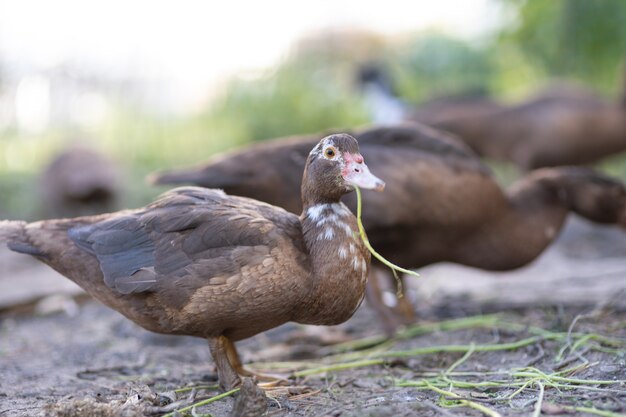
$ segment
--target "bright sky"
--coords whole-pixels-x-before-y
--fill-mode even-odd
[[[0,0],[0,64],[4,59],[28,71],[55,66],[64,60],[117,73],[132,73],[169,79],[185,95],[204,88],[219,77],[237,70],[265,68],[285,54],[292,43],[306,33],[323,28],[345,26],[369,29],[386,34],[414,31],[432,27],[442,28],[463,36],[473,36],[490,27],[496,19],[493,1],[487,0],[387,0],[380,2],[357,0],[322,0],[305,2],[294,0],[225,0],[219,1],[163,0],[113,0],[101,1],[67,0],[42,1],[38,0]]]

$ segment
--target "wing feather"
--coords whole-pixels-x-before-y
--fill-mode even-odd
[[[123,294],[157,291],[176,285],[191,290],[200,286],[225,282],[225,278],[237,274],[243,266],[261,263],[273,247],[300,237],[298,218],[281,209],[240,197],[230,197],[218,190],[210,190],[193,187],[185,187],[168,192],[144,210],[129,212],[115,218],[71,229],[68,234],[77,246],[97,257],[107,286]],[[302,244],[296,242],[296,247],[300,248]]]

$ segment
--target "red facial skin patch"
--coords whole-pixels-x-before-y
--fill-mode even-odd
[[[361,154],[353,154],[346,152],[343,155],[345,163],[345,165],[342,171],[342,175],[345,177],[351,171],[352,171],[353,164],[361,164],[365,161]]]

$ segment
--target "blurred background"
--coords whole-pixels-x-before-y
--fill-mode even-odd
[[[393,91],[408,107],[433,98],[465,93],[490,95],[504,101],[517,101],[556,80],[578,83],[611,101],[619,100],[626,53],[626,2],[619,0],[440,0],[436,2],[335,0],[307,3],[277,0],[258,2],[235,0],[229,2],[121,0],[103,2],[0,0],[0,218],[31,220],[49,215],[42,207],[39,175],[56,153],[72,143],[99,149],[122,173],[110,176],[124,190],[117,207],[135,207],[146,203],[164,189],[147,186],[143,177],[154,170],[197,164],[215,153],[263,139],[341,128],[351,128],[370,123],[373,117],[355,76],[363,63],[383,63]],[[626,156],[621,154],[602,162],[599,168],[626,180]],[[510,182],[518,172],[502,163],[493,164],[501,181]]]

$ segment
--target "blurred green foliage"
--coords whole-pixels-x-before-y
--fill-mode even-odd
[[[306,59],[288,61],[273,71],[252,79],[233,79],[228,86],[224,95],[216,100],[205,113],[205,122],[209,124],[221,124],[233,126],[230,137],[240,143],[251,140],[259,140],[297,134],[318,132],[333,127],[345,127],[366,123],[368,119],[365,109],[358,97],[351,93],[350,86],[343,84],[332,75],[333,67]]]
[[[397,91],[404,98],[413,102],[419,102],[431,97],[461,92],[469,92],[488,93],[492,88],[492,81],[496,74],[496,63],[489,50],[443,33],[435,32],[427,32],[413,38],[391,52],[386,60],[390,64]]]
[[[621,0],[503,0],[516,16],[516,23],[503,29],[499,37],[499,44],[519,48],[526,59],[548,76],[553,77],[574,77],[607,92],[615,91],[616,83],[619,78],[620,68],[626,55],[626,2]]]
[[[57,129],[35,137],[24,136],[13,130],[0,131],[0,216],[4,218],[34,218],[39,217],[36,175],[55,152],[61,149],[69,138],[88,137],[120,164],[124,172],[126,195],[123,206],[134,207],[145,203],[162,190],[146,186],[142,178],[151,171],[198,163],[215,153],[256,141],[281,136],[324,131],[331,128],[348,128],[367,123],[368,115],[355,85],[354,74],[359,63],[374,60],[384,61],[391,71],[397,92],[408,102],[418,103],[431,97],[470,92],[483,92],[500,96],[521,98],[553,78],[573,79],[599,90],[612,99],[618,95],[621,65],[626,54],[626,0],[493,0],[494,7],[502,7],[504,19],[499,29],[478,40],[470,41],[432,30],[389,41],[367,32],[327,33],[297,43],[288,57],[266,72],[252,76],[233,76],[199,114],[173,118],[158,117],[127,105],[121,96],[107,122],[86,132],[73,129]],[[604,170],[626,179],[626,166],[623,155],[602,164]],[[510,182],[511,168],[499,167],[506,182]]]

